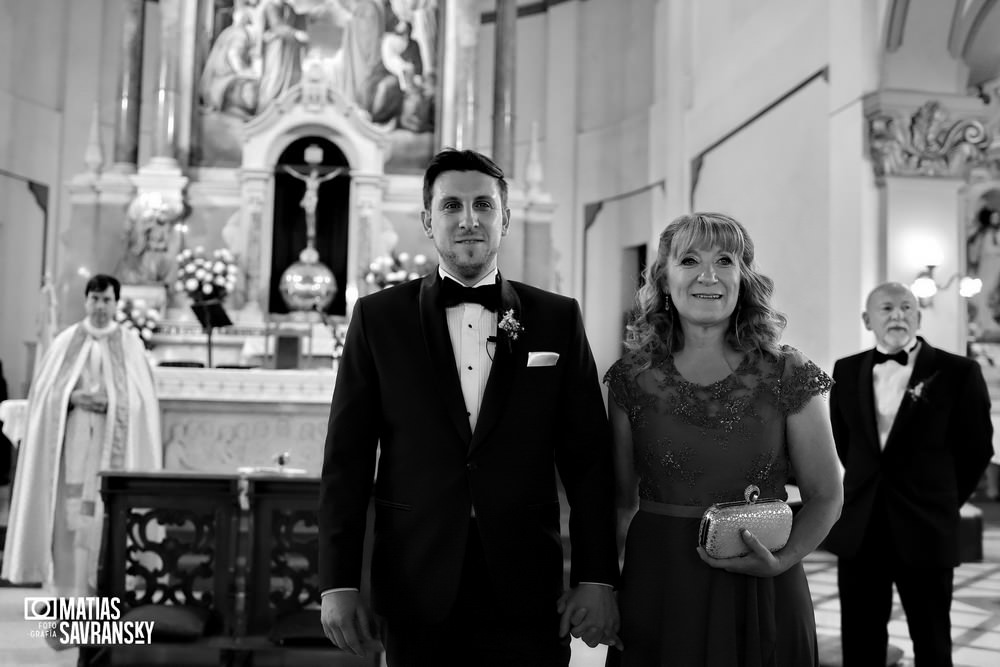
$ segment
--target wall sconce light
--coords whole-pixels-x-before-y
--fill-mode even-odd
[[[982,281],[978,278],[967,276],[960,276],[957,272],[953,275],[943,284],[938,284],[934,278],[935,265],[927,265],[925,270],[921,271],[911,285],[911,289],[914,295],[918,300],[920,307],[926,308],[933,306],[933,298],[938,291],[949,288],[955,280],[959,278],[959,293],[962,297],[969,298],[979,293],[982,288]]]

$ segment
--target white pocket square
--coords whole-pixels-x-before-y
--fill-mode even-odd
[[[539,352],[529,352],[528,354],[527,367],[537,367],[552,366],[556,365],[560,355],[555,352],[550,352],[543,351]]]

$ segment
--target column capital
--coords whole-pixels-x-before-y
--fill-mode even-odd
[[[979,98],[941,94],[928,98],[927,94],[899,91],[883,91],[866,96],[864,103],[867,126],[867,144],[876,178],[881,181],[890,176],[962,178],[972,169],[985,164],[993,133],[987,129],[990,115]]]

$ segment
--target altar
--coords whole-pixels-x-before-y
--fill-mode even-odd
[[[320,370],[211,369],[158,367],[153,370],[160,404],[165,469],[172,470],[231,472],[242,466],[274,467],[278,455],[288,453],[288,465],[306,470],[310,475],[318,475],[321,468],[330,405],[336,374],[332,369]]]

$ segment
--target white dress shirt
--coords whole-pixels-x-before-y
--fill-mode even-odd
[[[904,366],[890,360],[873,366],[873,385],[877,426],[880,446],[884,449],[888,436],[900,406],[913,371],[917,352],[919,348],[919,340],[915,339],[907,346],[908,363]],[[875,348],[884,353],[888,353],[881,345]]]
[[[471,429],[475,430],[496,347],[497,315],[477,303],[463,303],[446,309],[446,321]],[[471,287],[477,287],[495,284],[498,270],[493,268],[486,276]],[[461,281],[453,277],[439,265],[439,273],[442,279],[450,279],[464,285]]]

